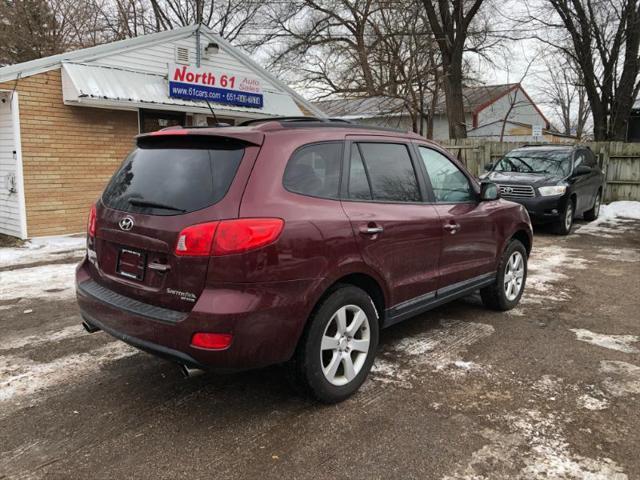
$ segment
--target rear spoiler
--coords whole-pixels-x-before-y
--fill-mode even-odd
[[[247,144],[257,146],[261,146],[264,140],[264,133],[245,127],[199,127],[191,127],[185,128],[179,126],[175,127],[169,127],[153,132],[141,134],[135,137],[137,145],[142,141],[158,137],[165,139],[172,137],[177,137],[183,140],[188,140],[189,137],[202,141],[207,137],[229,140],[235,140]]]

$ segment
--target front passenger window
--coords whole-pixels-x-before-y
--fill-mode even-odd
[[[439,203],[462,203],[475,201],[475,193],[468,179],[452,161],[437,151],[424,147],[419,147],[421,157],[430,179],[436,202]]]

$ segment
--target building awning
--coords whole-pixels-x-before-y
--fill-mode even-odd
[[[67,62],[62,64],[63,99],[65,104],[93,107],[134,110],[140,108],[199,113],[206,114],[210,112],[206,102],[186,100],[170,97],[167,76],[110,67]],[[286,93],[264,90],[264,108],[252,108],[214,103],[210,104],[217,114],[230,116],[251,118],[269,116],[299,116],[304,114],[290,95]]]

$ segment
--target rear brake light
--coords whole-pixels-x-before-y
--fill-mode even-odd
[[[94,203],[91,207],[88,218],[87,227],[87,232],[90,237],[95,237],[96,229],[96,206]]]
[[[210,333],[195,333],[192,338],[191,345],[194,347],[213,350],[219,350],[226,349],[231,344],[232,338],[232,334]]]
[[[219,256],[241,253],[262,247],[274,242],[280,234],[284,225],[284,220],[276,218],[257,218],[253,219],[240,219],[198,224],[188,227],[180,232],[175,250],[176,255],[183,256],[206,256],[210,255]]]
[[[272,243],[279,237],[284,225],[284,220],[277,218],[257,218],[253,219],[244,219],[230,220],[221,222],[215,236],[212,254],[218,256],[241,253],[262,247]]]
[[[219,222],[211,222],[209,223],[197,224],[186,228],[180,232],[175,249],[176,255],[183,256],[209,256],[211,252],[212,242]]]

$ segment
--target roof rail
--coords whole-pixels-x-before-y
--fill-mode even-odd
[[[283,116],[281,117],[269,117],[257,119],[252,119],[241,122],[238,126],[248,126],[271,121],[284,122],[282,123],[305,122],[311,122],[330,123],[334,122],[351,124],[348,120],[331,118],[323,118],[304,116]]]

